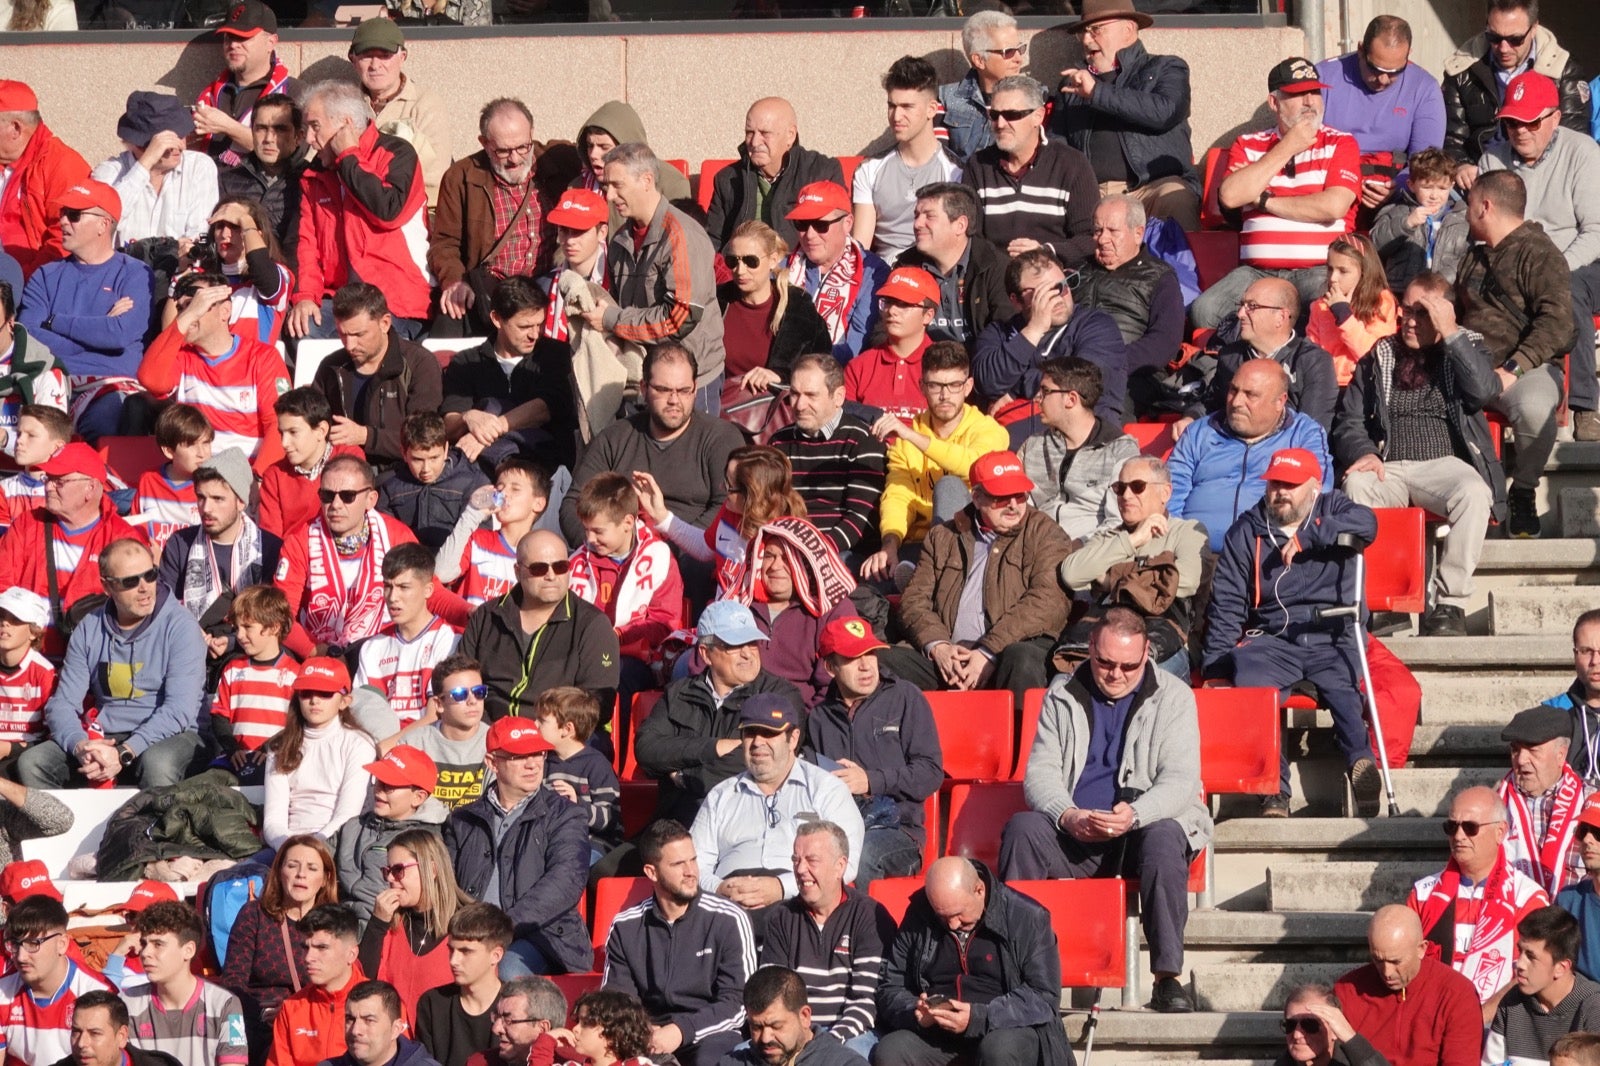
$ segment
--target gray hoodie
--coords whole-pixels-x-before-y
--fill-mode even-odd
[[[370,809],[344,823],[336,833],[332,842],[340,888],[344,896],[343,903],[356,913],[364,925],[371,917],[376,896],[387,887],[380,869],[388,863],[387,848],[393,839],[407,830],[422,829],[437,833],[449,810],[431,796],[410,820],[393,820],[380,816]]]

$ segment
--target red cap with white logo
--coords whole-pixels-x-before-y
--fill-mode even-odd
[[[330,657],[315,657],[305,661],[301,666],[293,684],[293,692],[348,693],[351,689],[351,681],[348,669],[343,661]]]
[[[1555,82],[1547,76],[1533,71],[1527,71],[1512,79],[1506,87],[1502,105],[1496,115],[1497,120],[1506,119],[1526,123],[1534,122],[1544,115],[1560,108],[1559,93]]]
[[[597,192],[582,188],[566,189],[557,204],[546,213],[546,221],[550,224],[572,230],[585,231],[609,220],[609,211],[605,198]]]
[[[991,496],[1006,497],[1032,492],[1036,486],[1025,474],[1021,461],[1015,453],[1008,451],[997,451],[983,455],[973,463],[969,476],[970,484],[975,488],[980,488]]]
[[[9,863],[0,874],[0,899],[10,906],[31,895],[44,895],[59,901],[63,899],[61,892],[54,884],[44,863],[39,860],[20,860]]]
[[[840,184],[830,181],[810,183],[800,189],[794,207],[784,216],[789,220],[794,221],[823,219],[837,212],[851,213],[850,195]]]
[[[178,902],[179,898],[168,883],[147,879],[138,884],[127,901],[120,909],[127,913],[140,913],[151,905],[158,902]]]
[[[413,787],[431,795],[437,783],[438,773],[435,762],[424,751],[409,745],[398,745],[381,759],[365,765],[365,769],[380,783],[394,787]]]
[[[1273,454],[1262,479],[1268,481],[1276,481],[1294,485],[1300,485],[1313,480],[1321,481],[1322,475],[1320,465],[1316,457],[1307,449],[1282,449]]]
[[[528,719],[513,717],[504,717],[495,722],[491,727],[486,744],[487,752],[519,756],[530,755],[554,750],[553,745],[546,741],[540,733],[535,722]]]

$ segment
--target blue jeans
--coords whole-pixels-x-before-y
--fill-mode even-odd
[[[210,757],[205,739],[195,732],[186,732],[165,739],[147,748],[117,778],[122,785],[136,784],[141,789],[177,784],[205,769]],[[57,789],[87,787],[88,783],[79,770],[78,759],[67,754],[55,741],[43,741],[26,749],[18,760],[16,770],[19,781],[29,788]],[[110,733],[106,738],[119,743],[130,737],[131,733]]]
[[[694,406],[696,410],[714,417],[720,416],[721,408],[721,394],[724,382],[724,375],[719,375],[714,380],[698,389]]]
[[[518,939],[509,946],[499,966],[499,975],[502,982],[515,978],[547,974],[550,970],[550,965],[537,946],[528,940]]]

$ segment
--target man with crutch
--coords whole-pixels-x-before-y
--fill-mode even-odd
[[[1358,815],[1376,816],[1383,785],[1364,717],[1362,652],[1366,638],[1364,611],[1353,625],[1348,612],[1336,609],[1360,603],[1359,552],[1377,537],[1376,514],[1336,490],[1321,491],[1322,472],[1316,456],[1300,448],[1276,451],[1263,475],[1267,492],[1256,506],[1240,515],[1226,535],[1215,570],[1202,663],[1205,678],[1229,681],[1237,687],[1273,687],[1284,694],[1299,681],[1311,682],[1333,714],[1336,739],[1345,758]],[[1263,798],[1262,816],[1287,817],[1290,788],[1287,745],[1282,746],[1279,795]]]

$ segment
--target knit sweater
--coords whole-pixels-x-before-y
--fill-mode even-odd
[[[1484,172],[1506,169],[1521,177],[1527,189],[1526,219],[1538,222],[1566,259],[1568,266],[1575,270],[1600,258],[1600,183],[1593,179],[1600,170],[1600,145],[1582,133],[1559,127],[1544,154],[1532,163],[1523,163],[1503,138],[1491,143],[1478,163]]]
[[[30,276],[21,299],[18,317],[33,338],[46,345],[72,376],[136,376],[143,351],[143,336],[149,320],[154,275],[146,264],[118,252],[102,264],[91,265],[70,259],[44,265]],[[113,316],[109,313],[118,300],[127,297],[134,306],[124,314]]]
[[[848,414],[840,413],[837,427],[828,435],[809,436],[793,424],[774,433],[770,444],[790,458],[794,487],[806,504],[808,520],[818,527],[842,553],[860,547],[876,527],[878,505],[886,483],[886,449],[864,421]]]
[[[289,774],[279,771],[277,754],[268,755],[262,837],[268,845],[276,849],[290,836],[312,832],[330,839],[340,827],[360,814],[371,775],[363,767],[377,758],[374,742],[364,731],[346,728],[337,720],[324,726],[304,728],[301,761]]]
[[[1348,1021],[1393,1066],[1474,1066],[1478,1063],[1483,1031],[1481,1008],[1472,982],[1433,958],[1424,959],[1418,973],[1400,995],[1391,991],[1370,963],[1345,974],[1335,985],[1335,993]]]
[[[226,962],[216,982],[239,996],[248,1016],[254,1016],[275,1011],[296,987],[304,987],[309,981],[304,964],[306,936],[294,920],[287,923],[289,950],[285,948],[283,926],[263,913],[259,900],[250,900],[239,910],[230,934]]]
[[[978,150],[966,163],[961,181],[976,192],[981,206],[977,232],[1004,252],[1012,240],[1025,237],[1037,240],[1071,268],[1088,261],[1093,251],[1092,218],[1099,199],[1098,183],[1087,157],[1064,141],[1047,139],[1041,130],[1041,142],[1035,156],[1023,173],[1015,178],[1002,169],[997,145]]]

